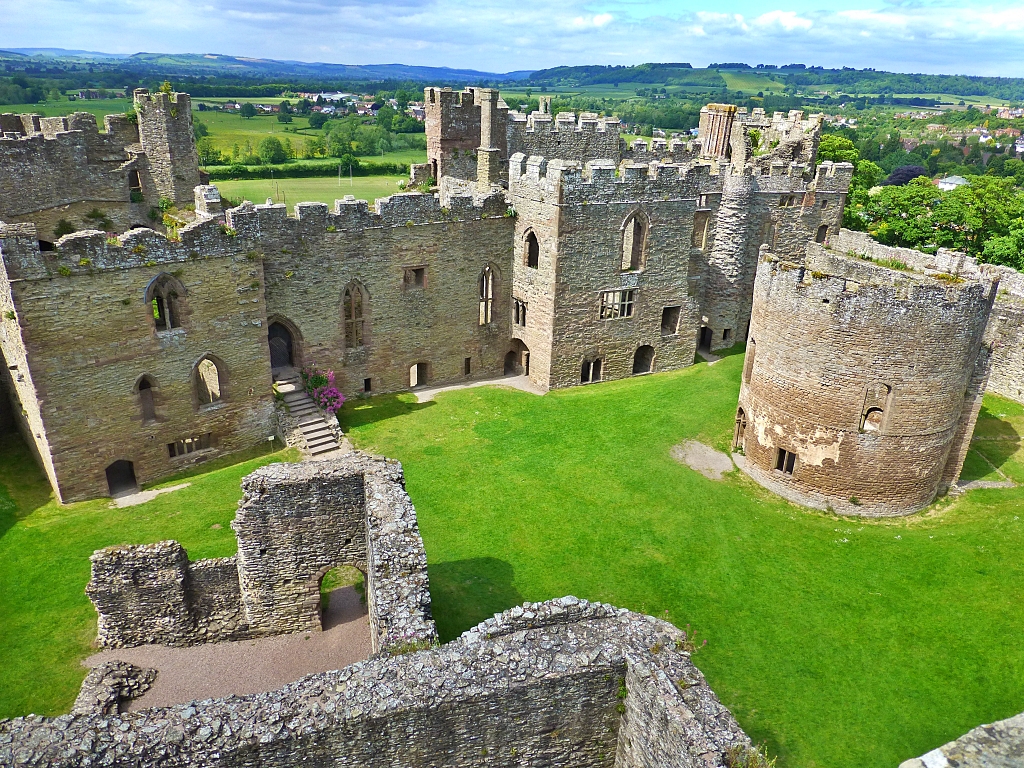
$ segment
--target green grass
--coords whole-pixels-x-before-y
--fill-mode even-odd
[[[727,88],[734,92],[740,90],[752,93],[763,92],[782,92],[785,87],[785,83],[777,81],[766,75],[762,75],[755,72],[737,71],[720,71],[720,74],[726,82]]]
[[[402,460],[428,552],[434,611],[444,641],[514,603],[572,594],[670,618],[676,625],[692,624],[709,643],[694,658],[715,690],[755,741],[764,741],[783,767],[891,767],[986,723],[1024,710],[1024,652],[1019,641],[1024,630],[1022,489],[977,490],[910,518],[877,522],[833,517],[788,505],[737,473],[718,483],[708,480],[668,457],[671,445],[692,437],[726,450],[731,438],[742,356],[736,355],[711,366],[552,393],[542,398],[511,390],[481,388],[441,394],[433,403],[416,404],[406,395],[353,401],[342,411],[344,426],[356,444]],[[990,396],[980,430],[1024,430],[1024,424],[995,417],[1012,406]],[[1003,466],[1020,460],[1019,450]]]
[[[38,114],[49,117],[68,115],[75,112],[90,112],[96,116],[101,131],[103,127],[103,116],[107,114],[127,112],[132,104],[131,99],[97,99],[93,100],[59,101],[59,102],[50,101],[34,104],[0,105],[0,111],[5,112]]]
[[[84,592],[90,570],[89,555],[98,548],[123,543],[148,543],[170,538],[180,540],[193,559],[232,555],[237,549],[230,523],[241,495],[239,480],[262,464],[298,458],[293,450],[265,454],[236,463],[190,477],[191,487],[160,496],[144,505],[111,510],[107,499],[62,506],[54,502],[44,478],[22,441],[15,435],[0,436],[0,627],[0,717],[23,715],[31,712],[53,715],[68,711],[86,671],[79,662],[90,653],[96,630],[96,614]]]
[[[398,181],[405,177],[391,176],[369,176],[349,178],[344,176],[340,185],[336,177],[265,180],[219,181],[215,184],[223,196],[233,200],[246,199],[256,203],[264,203],[269,196],[277,202],[286,202],[290,207],[297,202],[325,202],[333,209],[334,200],[341,199],[350,194],[359,199],[373,200],[403,191],[398,186]]]
[[[434,613],[444,641],[517,602],[572,594],[666,617],[709,641],[694,657],[715,690],[755,741],[764,742],[785,768],[892,768],[977,726],[1024,711],[1024,601],[1023,524],[1024,488],[975,490],[909,518],[879,521],[838,518],[788,505],[736,472],[715,483],[670,459],[670,446],[691,437],[726,450],[730,443],[742,356],[734,354],[713,365],[535,396],[492,387],[452,391],[422,405],[406,394],[350,400],[341,413],[343,426],[357,445],[401,459],[427,547]],[[122,511],[94,501],[62,508],[49,501],[45,483],[21,444],[9,438],[0,452],[0,584],[0,715],[65,712],[84,673],[78,665],[95,633],[95,617],[84,593],[91,551],[113,543],[178,538],[194,558],[227,555],[235,550],[230,528],[240,477],[273,455],[192,478],[192,487]],[[980,472],[979,450],[1009,476],[1024,480],[1024,407],[987,396],[968,464]]]

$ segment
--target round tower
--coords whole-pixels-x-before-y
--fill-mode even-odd
[[[759,483],[793,501],[846,514],[877,516],[907,514],[925,506],[957,480],[974,426],[988,370],[988,354],[981,342],[998,283],[983,279],[938,278],[894,269],[813,247],[804,267],[763,254],[755,277],[752,314],[736,419],[735,447],[741,450],[740,466]]]

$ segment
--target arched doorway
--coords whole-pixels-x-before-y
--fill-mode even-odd
[[[504,360],[504,375],[529,375],[529,369],[530,353],[528,348],[520,339],[513,339],[510,351],[506,353]]]
[[[123,459],[114,462],[105,469],[109,492],[111,497],[116,497],[138,492],[138,486],[132,462]]]
[[[742,449],[744,445],[744,438],[747,425],[747,420],[743,408],[739,408],[736,415],[734,437],[733,445],[734,449]]]
[[[273,322],[269,324],[268,333],[272,371],[294,366],[294,347],[292,334],[288,328],[279,322]]]
[[[652,372],[655,353],[654,348],[649,345],[642,345],[635,351],[632,371],[633,375]]]

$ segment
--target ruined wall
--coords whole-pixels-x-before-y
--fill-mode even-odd
[[[527,115],[517,112],[510,112],[508,122],[508,157],[520,152],[528,157],[536,155],[549,160],[561,159],[585,163],[591,160],[611,160],[617,164],[621,154],[619,128],[619,119],[612,117],[602,117],[592,113],[581,113],[578,118],[573,112],[564,112],[554,116],[547,113],[537,112]]]
[[[910,513],[928,504],[958,477],[987,371],[987,353],[981,347],[997,284],[987,280],[942,281],[916,273],[906,273],[839,256],[811,244],[804,266],[765,257],[757,269],[753,311],[739,402],[737,443],[745,450],[744,469],[761,483],[790,499],[848,514],[885,515]],[[795,463],[779,471],[779,449],[796,454]]]
[[[298,755],[309,767],[345,764],[366,766],[421,765],[444,767],[549,765],[571,768],[725,767],[729,750],[745,751],[750,742],[682,649],[686,635],[665,622],[569,597],[547,603],[522,605],[484,623],[444,647],[373,660],[338,671],[315,674],[274,692],[115,715],[71,716],[0,721],[0,762],[49,767],[79,766],[85,757],[98,764],[130,764],[143,768],[263,766],[281,768],[293,765]]]
[[[296,218],[287,217],[284,205],[230,210],[227,217],[247,249],[261,253],[267,280],[268,316],[285,323],[300,340],[301,358],[295,365],[313,363],[336,370],[338,386],[348,396],[364,391],[364,379],[370,379],[372,393],[409,389],[410,367],[420,362],[428,366],[428,383],[440,385],[500,375],[509,337],[510,255],[514,219],[505,216],[507,205],[500,194],[474,204],[469,196],[440,200],[434,195],[407,193],[380,200],[375,207],[354,199],[337,202],[333,214],[322,204],[299,204]],[[343,298],[346,289],[362,291],[365,320],[362,344],[355,344],[346,339]],[[488,265],[494,276],[491,322],[480,324],[480,277]],[[425,269],[423,286],[410,283],[406,275],[410,269]]]
[[[184,547],[172,540],[149,545],[108,547],[92,555],[92,576],[86,590],[99,615],[97,643],[104,647],[129,647],[151,643],[176,646],[321,629],[320,581],[331,568],[350,564],[365,572],[373,651],[385,651],[412,643],[423,647],[437,642],[436,630],[431,615],[426,559],[414,509],[406,493],[399,463],[352,453],[339,460],[297,464],[276,464],[258,469],[241,481],[244,495],[232,525],[238,540],[237,557],[189,562]]]
[[[443,176],[451,176],[462,179],[475,181],[477,177],[476,149],[481,145],[481,125],[480,106],[476,101],[476,89],[468,88],[458,93],[448,88],[426,87],[424,91],[425,117],[428,162],[431,176],[437,181]]]
[[[150,93],[145,89],[136,89],[134,93],[134,104],[138,119],[138,127],[141,144],[147,160],[147,169],[159,198],[166,198],[181,206],[193,202],[194,188],[200,184],[198,158],[194,136],[190,97],[184,93]]]
[[[44,458],[52,456],[52,480],[61,500],[70,501],[109,494],[105,468],[117,459],[131,461],[139,483],[151,481],[219,453],[249,447],[275,434],[261,262],[251,258],[213,221],[183,229],[179,243],[147,230],[134,230],[109,244],[102,232],[81,232],[61,238],[55,251],[40,252],[29,224],[0,229],[0,251],[9,276],[9,300],[18,322],[4,321],[4,349],[9,365],[19,365],[19,394],[35,442]],[[177,300],[182,326],[159,331],[146,295],[151,282],[163,274],[183,289]],[[220,371],[222,399],[206,405],[197,400],[194,369],[204,356],[215,360]],[[172,457],[167,444],[211,434],[211,447]],[[143,375],[153,384],[155,419],[145,421],[138,386]]]
[[[1024,298],[1001,292],[997,297],[990,321],[990,333],[992,337],[993,348],[992,365],[986,390],[1019,402],[1024,402]]]
[[[651,172],[647,166],[622,166],[618,179],[613,162],[591,161],[583,171],[577,164],[516,156],[510,162],[510,188],[517,215],[514,295],[538,304],[539,312],[528,311],[527,329],[513,328],[531,350],[531,378],[542,386],[561,387],[579,384],[584,360],[602,359],[602,380],[632,376],[634,353],[642,344],[654,347],[654,370],[670,370],[691,364],[696,344],[696,304],[689,288],[689,267],[693,244],[693,220],[700,196],[715,191],[718,179],[710,176],[707,165],[692,169],[664,165]],[[631,317],[600,319],[602,292],[633,289],[634,307]],[[641,263],[636,270],[623,263],[624,240],[635,216],[639,218],[645,233]],[[538,270],[526,264],[526,236],[532,230],[543,244]],[[679,320],[670,333],[662,333],[662,314],[665,307],[680,307]]]
[[[1024,712],[1012,717],[992,723],[978,726],[959,738],[929,752],[919,758],[915,758],[902,762],[898,768],[1012,768],[1020,764],[1024,751]]]

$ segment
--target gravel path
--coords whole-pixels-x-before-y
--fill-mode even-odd
[[[182,648],[151,645],[127,649],[110,649],[89,657],[83,664],[90,667],[115,659],[158,670],[157,678],[147,693],[126,705],[129,711],[156,706],[166,706],[234,694],[240,695],[270,691],[311,673],[338,669],[369,657],[371,648],[367,611],[354,587],[348,586],[331,591],[323,632],[302,632],[253,640],[225,642]]]
[[[670,452],[672,457],[712,480],[721,480],[724,473],[732,471],[734,467],[730,456],[714,449],[697,441],[690,440],[672,447]]]

